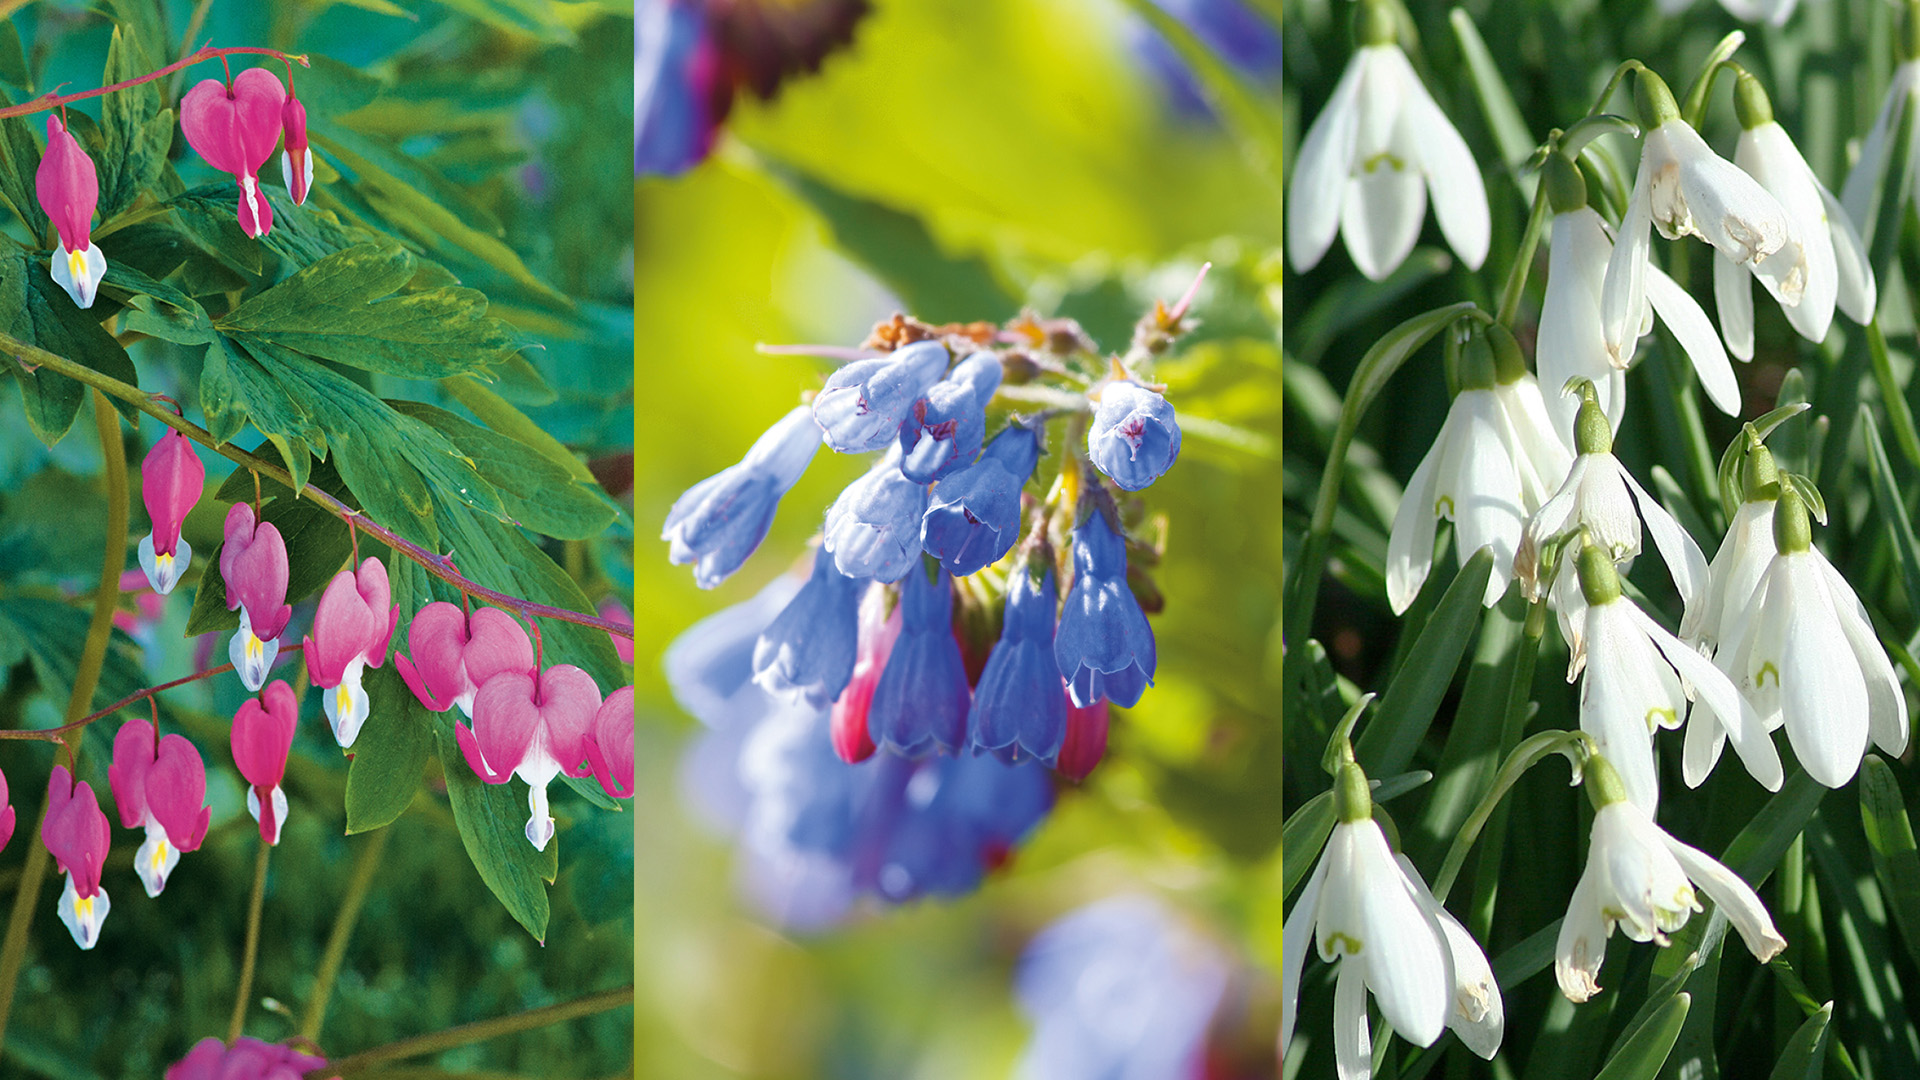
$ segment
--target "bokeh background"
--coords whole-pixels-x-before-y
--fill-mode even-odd
[[[1083,904],[1118,893],[1148,893],[1228,961],[1232,978],[1206,1041],[1209,1076],[1271,1076],[1278,1001],[1280,394],[1277,336],[1280,223],[1277,5],[1230,6],[1253,27],[1241,68],[1210,54],[1198,69],[1180,63],[1178,49],[1199,47],[1194,12],[1228,5],[1077,0],[878,0],[816,74],[787,80],[770,103],[742,93],[712,156],[677,176],[642,176],[635,194],[636,461],[635,494],[640,795],[635,802],[639,1075],[683,1077],[1007,1077],[1034,1030],[1011,994],[1017,957],[1040,927]],[[745,599],[800,560],[828,502],[865,464],[823,452],[787,498],[761,551],[719,590],[701,592],[656,536],[675,497],[737,459],[760,432],[822,382],[831,362],[756,353],[756,343],[859,344],[873,323],[901,311],[935,320],[1005,319],[1021,307],[1078,318],[1108,352],[1124,352],[1132,323],[1158,298],[1173,302],[1206,260],[1215,264],[1195,309],[1202,327],[1155,368],[1186,429],[1181,461],[1146,496],[1169,520],[1167,555],[1155,575],[1167,606],[1155,620],[1159,677],[1135,710],[1116,710],[1107,758],[1082,787],[1062,789],[1055,811],[974,896],[891,908],[868,904],[837,929],[811,934],[783,931],[738,894],[733,845],[691,813],[680,761],[700,726],[674,703],[659,663],[667,644],[697,619]],[[802,13],[836,5],[765,4]]]

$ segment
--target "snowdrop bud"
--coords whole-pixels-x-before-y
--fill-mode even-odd
[[[1397,25],[1391,5],[1380,0],[1361,0],[1356,9],[1353,25],[1353,32],[1357,46],[1391,45],[1397,42]]]
[[[1774,116],[1770,100],[1756,77],[1743,70],[1737,77],[1735,87],[1735,99],[1736,115],[1743,130],[1752,130],[1773,122]]]
[[[1749,448],[1743,468],[1743,493],[1745,502],[1772,501],[1780,497],[1777,466],[1769,449],[1762,444]]]
[[[1651,130],[1671,121],[1680,119],[1680,112],[1669,88],[1662,78],[1649,69],[1641,68],[1636,72],[1635,85],[1635,97],[1637,112],[1643,130]]]
[[[1810,525],[1806,506],[1803,499],[1792,486],[1782,485],[1773,520],[1774,541],[1777,552],[1782,555],[1806,552],[1811,546]]]
[[[1616,571],[1607,550],[1597,544],[1586,544],[1578,558],[1578,572],[1582,592],[1589,606],[1597,606],[1610,603],[1621,596],[1621,589]]]
[[[1349,824],[1371,818],[1373,807],[1368,779],[1359,765],[1350,760],[1342,762],[1335,788],[1335,811],[1339,822]]]
[[[1612,431],[1608,417],[1600,406],[1592,386],[1588,384],[1582,388],[1583,401],[1576,416],[1575,431],[1576,452],[1581,455],[1596,454],[1610,454],[1612,450]]]
[[[1498,380],[1499,368],[1494,352],[1485,335],[1475,334],[1461,349],[1459,368],[1459,389],[1463,391],[1492,389]]]
[[[1511,332],[1498,323],[1486,328],[1485,334],[1491,347],[1497,380],[1501,386],[1510,386],[1522,380],[1528,373],[1525,358]]]
[[[1626,801],[1628,798],[1623,780],[1611,764],[1602,755],[1590,755],[1582,769],[1582,782],[1593,808],[1597,811],[1615,803]]]
[[[1588,198],[1586,182],[1577,165],[1565,154],[1557,151],[1549,155],[1542,172],[1551,208],[1555,214],[1569,213],[1588,206]]]

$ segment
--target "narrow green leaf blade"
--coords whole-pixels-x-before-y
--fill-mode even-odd
[[[1474,634],[1492,567],[1492,550],[1484,548],[1467,561],[1444,594],[1407,659],[1389,685],[1371,721],[1355,746],[1356,758],[1370,774],[1388,775],[1404,771],[1424,736]]]
[[[1513,177],[1527,201],[1531,204],[1538,181],[1537,175],[1519,173],[1518,166],[1530,157],[1538,143],[1530,133],[1493,56],[1470,16],[1457,6],[1449,14],[1449,21],[1459,45],[1474,91],[1499,151],[1502,162]]]
[[[1897,777],[1883,759],[1871,753],[1864,759],[1860,779],[1860,811],[1879,886],[1910,953],[1920,964],[1920,854]]]
[[[1671,1053],[1691,1005],[1691,996],[1683,992],[1673,996],[1650,1017],[1642,1028],[1623,1044],[1596,1076],[1594,1080],[1653,1080]]]
[[[1770,1080],[1820,1080],[1824,1073],[1824,1061],[1827,1054],[1833,1003],[1828,1002],[1798,1028],[1788,1042],[1770,1075]]]

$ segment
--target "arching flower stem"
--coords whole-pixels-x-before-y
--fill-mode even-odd
[[[224,62],[230,55],[265,55],[291,63],[296,61],[302,66],[311,66],[306,54],[290,54],[270,48],[250,47],[213,48],[209,46],[200,49],[179,61],[139,77],[91,90],[67,95],[49,95],[16,105],[0,109],[0,119],[29,115],[61,107],[72,102],[101,96],[163,78],[185,68],[218,57]]]

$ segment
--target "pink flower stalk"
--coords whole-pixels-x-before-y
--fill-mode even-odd
[[[501,609],[482,607],[469,614],[456,604],[437,601],[426,605],[411,621],[408,638],[412,659],[395,652],[394,660],[400,675],[424,706],[438,713],[457,706],[470,719],[473,715],[473,702],[481,684],[500,672],[532,673],[537,663],[532,642],[517,620]]]
[[[57,912],[81,949],[92,949],[97,942],[100,928],[110,909],[110,901],[99,880],[110,846],[110,825],[88,782],[75,784],[66,766],[56,765],[50,775],[47,810],[42,829],[42,840],[67,878]]]
[[[592,773],[610,797],[618,799],[632,798],[634,791],[634,687],[626,686],[609,695],[597,710],[585,749]]]
[[[159,896],[182,853],[198,850],[207,830],[211,811],[205,804],[206,778],[204,765],[198,750],[180,734],[170,734],[155,742],[155,727],[145,719],[125,722],[115,737],[112,763],[108,771],[110,787],[124,828],[145,828],[147,838],[136,854],[134,865],[150,898]]]
[[[196,1044],[185,1057],[166,1070],[163,1080],[301,1080],[308,1072],[326,1066],[325,1059],[282,1045],[242,1036],[230,1049],[220,1038],[209,1036]]]
[[[311,635],[306,638],[305,657],[313,685],[331,691],[323,697],[323,707],[340,747],[350,748],[368,715],[368,700],[360,681],[365,667],[382,667],[398,620],[398,605],[390,605],[390,587],[386,570],[378,557],[367,557],[356,572],[342,570],[332,579],[319,602]]]
[[[149,451],[141,466],[143,500],[154,527],[139,543],[138,560],[156,594],[169,595],[191,563],[192,549],[179,535],[186,515],[198,502],[204,489],[205,468],[186,437],[171,428]]]
[[[279,640],[291,615],[291,607],[285,602],[290,570],[285,542],[275,525],[256,521],[253,506],[240,502],[230,508],[224,526],[224,543],[220,556],[220,566],[227,593],[227,607],[241,611],[240,626],[228,644],[230,658],[248,691],[258,693],[279,652]]]
[[[4,849],[13,834],[16,822],[16,813],[10,804],[10,795],[7,781],[4,772],[0,770],[0,850]]]
[[[91,241],[90,229],[98,198],[98,182],[94,163],[67,129],[60,115],[50,113],[47,119],[47,148],[36,171],[36,194],[39,202],[58,232],[60,247],[51,258],[51,276],[82,309],[91,308],[107,264],[101,249]]]
[[[525,832],[530,844],[542,851],[556,831],[548,809],[547,786],[559,774],[582,778],[590,774],[586,745],[603,699],[592,677],[576,666],[559,664],[541,671],[537,681],[531,673],[508,672],[495,675],[481,687],[475,699],[472,729],[456,721],[456,739],[471,768],[484,782],[500,785],[516,774],[528,783],[530,816]]]
[[[603,618],[629,628],[634,626],[631,614],[626,607],[610,596],[599,605],[598,614]],[[622,663],[633,664],[634,642],[630,637],[625,637],[609,632],[609,636]]]
[[[1109,726],[1109,705],[1104,698],[1085,708],[1074,705],[1069,695],[1067,706],[1067,723],[1065,737],[1057,759],[1056,772],[1063,777],[1076,783],[1083,781],[1102,760],[1106,748]]]
[[[282,129],[285,92],[277,76],[263,68],[251,68],[235,76],[230,87],[218,79],[206,79],[187,92],[180,102],[181,127],[190,145],[214,168],[234,175],[240,186],[237,219],[248,237],[264,236],[272,227],[272,208],[259,186],[259,169],[271,156]]]
[[[869,730],[868,715],[876,687],[901,631],[902,618],[897,606],[889,613],[887,593],[883,588],[870,586],[860,605],[855,666],[850,682],[832,706],[829,729],[831,741],[837,755],[848,764],[857,764],[872,756],[876,749]]]
[[[312,186],[313,170],[313,159],[307,136],[307,117],[305,107],[296,97],[289,93],[282,111],[282,124],[284,135],[281,159],[283,179],[294,204],[303,205]]]
[[[277,680],[267,686],[261,699],[249,699],[240,707],[231,730],[231,749],[236,766],[250,785],[247,796],[248,811],[260,825],[261,835],[268,845],[277,845],[288,809],[287,798],[281,786],[297,722],[298,702],[290,686],[283,680]]]

